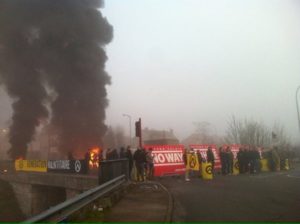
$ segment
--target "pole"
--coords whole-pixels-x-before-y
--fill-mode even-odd
[[[131,122],[132,124],[131,120],[131,116],[127,114],[124,114],[122,115],[129,118],[129,125],[130,139],[129,144],[132,145],[132,131]]]
[[[296,91],[296,102],[297,112],[298,118],[298,122],[299,132],[300,130],[300,113],[298,101],[298,93],[300,89],[300,87],[299,85]]]
[[[142,149],[142,127],[141,118],[139,118],[140,128],[140,134],[139,141],[139,145]]]

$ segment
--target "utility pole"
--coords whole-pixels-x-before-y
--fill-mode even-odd
[[[142,127],[141,118],[139,118],[139,121],[135,122],[135,133],[136,137],[139,137],[139,147],[142,147]]]

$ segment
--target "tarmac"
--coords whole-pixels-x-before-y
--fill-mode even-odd
[[[127,192],[118,203],[113,206],[110,210],[105,213],[104,218],[104,222],[171,222],[172,210],[173,210],[172,206],[173,204],[171,195],[167,189],[162,185],[158,182],[152,181],[147,181],[143,182],[132,182],[128,188]]]

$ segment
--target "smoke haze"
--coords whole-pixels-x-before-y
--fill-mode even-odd
[[[80,149],[84,151],[89,147],[101,144],[101,138],[106,130],[104,122],[107,103],[105,86],[110,83],[110,78],[104,69],[107,58],[103,46],[112,40],[112,28],[98,9],[104,3],[99,0],[26,0],[22,1],[12,0],[1,0],[0,5],[0,69],[1,81],[7,92],[14,100],[12,107],[13,111],[12,122],[10,129],[10,141],[11,145],[10,154],[12,158],[25,157],[28,144],[32,139],[36,128],[42,119],[49,117],[46,105],[49,98],[45,86],[50,87],[55,93],[55,97],[51,104],[51,124],[57,129],[60,139],[59,148],[62,153]]]

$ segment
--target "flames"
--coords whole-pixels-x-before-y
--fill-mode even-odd
[[[89,154],[90,152],[89,168],[91,169],[100,167],[99,166],[99,156],[101,151],[100,148],[96,147],[91,149],[90,148]]]

